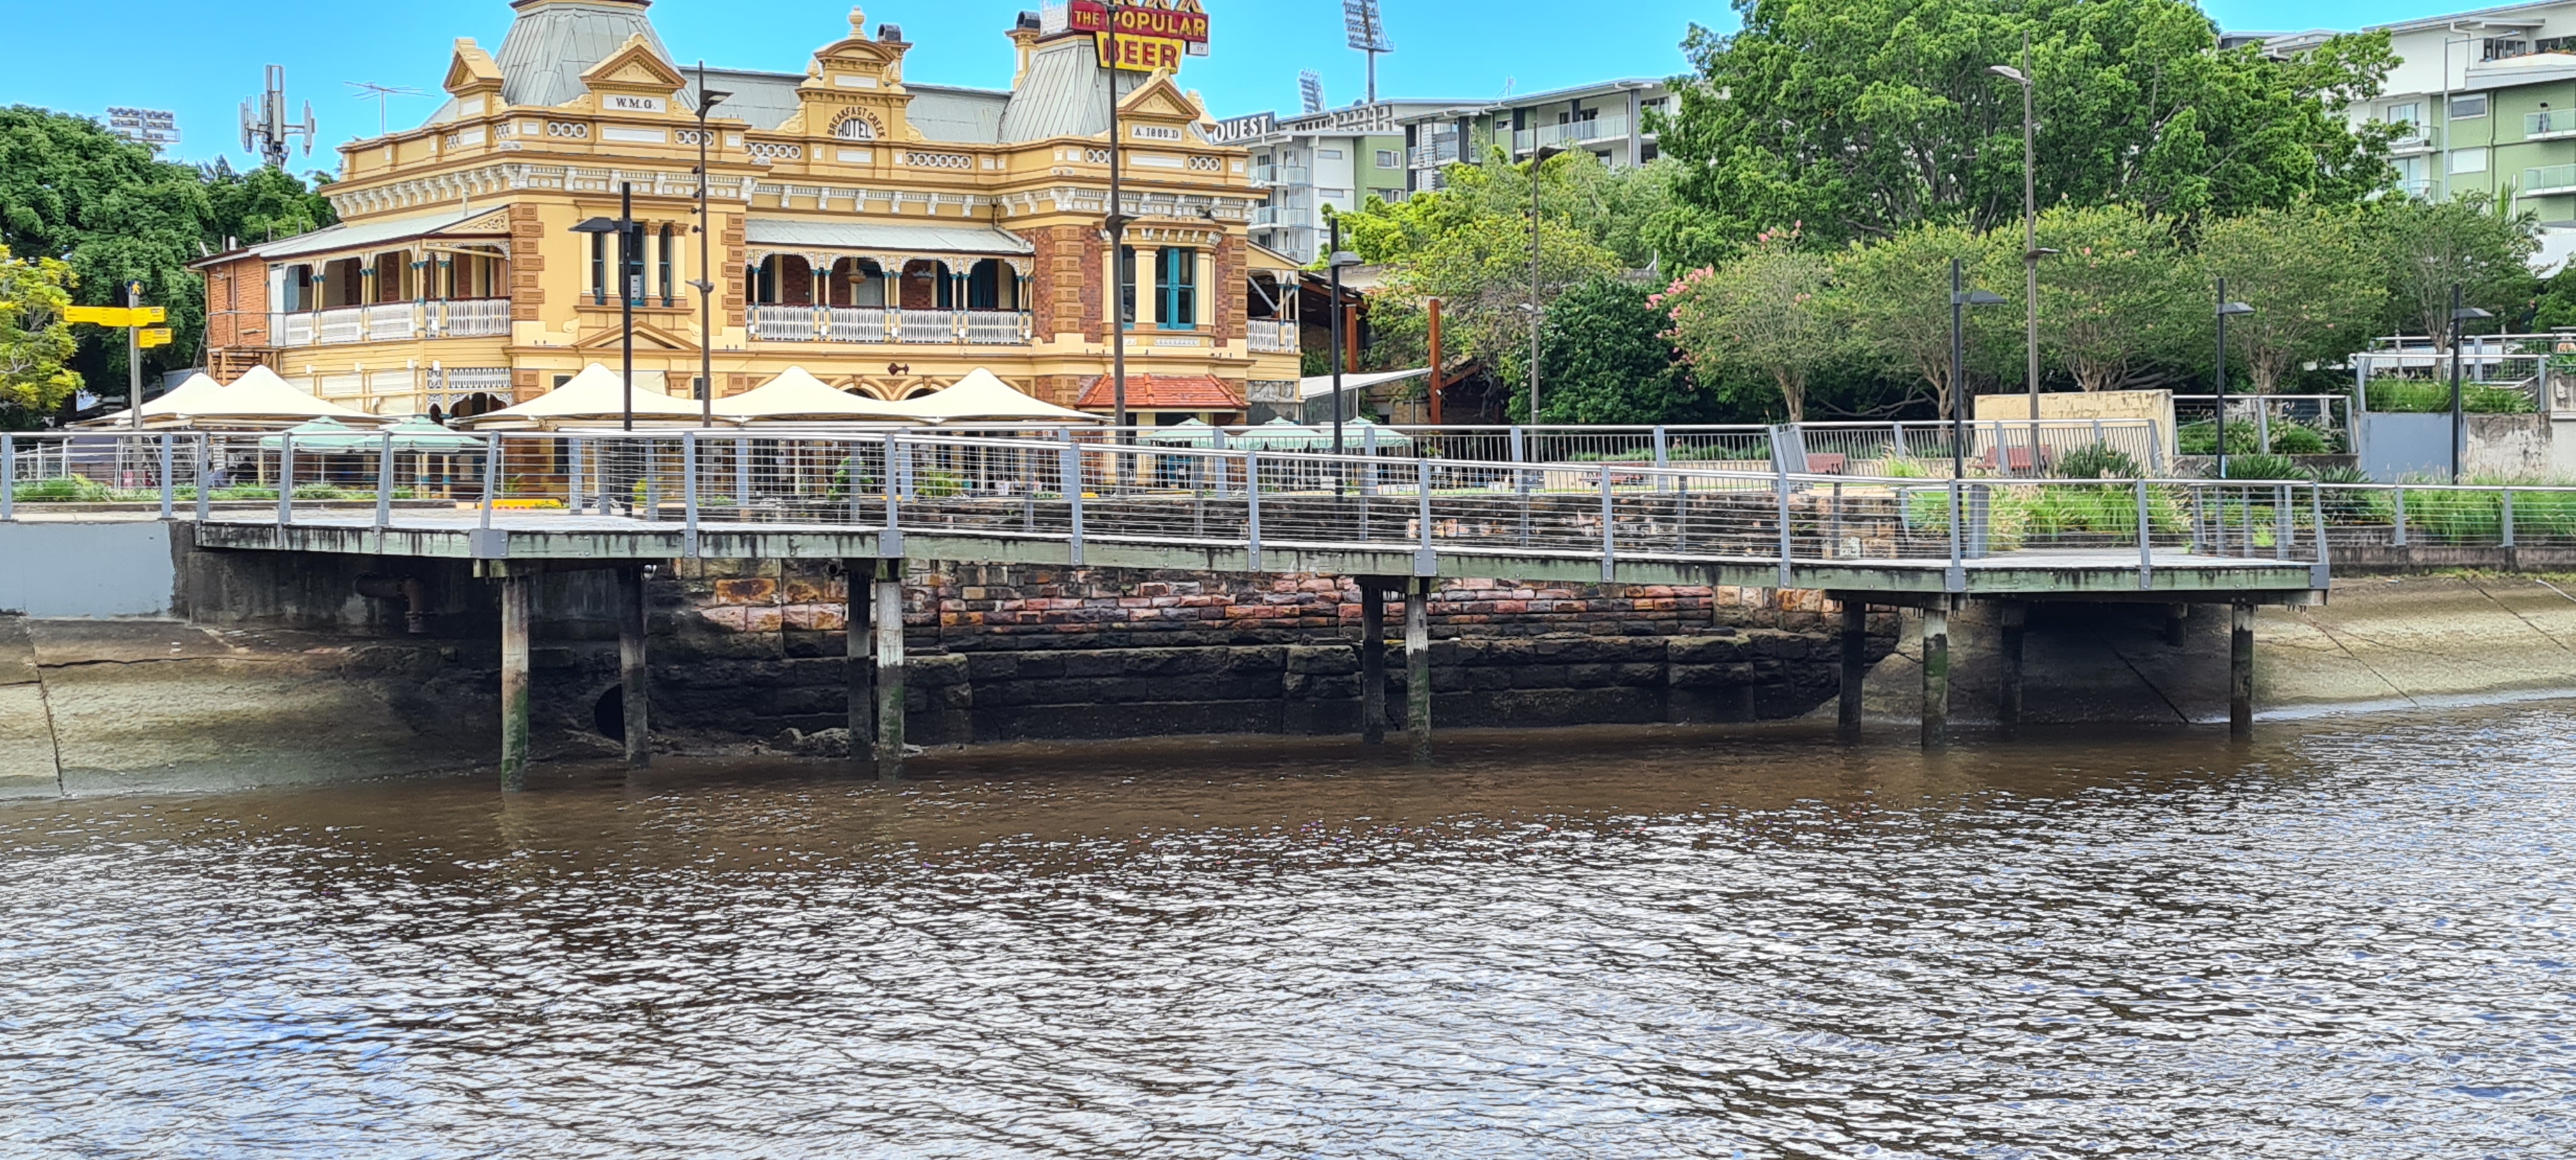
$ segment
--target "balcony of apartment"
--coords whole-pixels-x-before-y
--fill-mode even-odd
[[[1271,164],[1253,166],[1251,171],[1253,184],[1283,187],[1299,187],[1312,185],[1311,170],[1308,166]]]
[[[2526,198],[2576,193],[2576,164],[2525,168],[2516,196]]]
[[[1549,125],[1542,125],[1514,131],[1514,148],[1516,153],[1527,153],[1542,147],[1573,147],[1599,141],[1620,139],[1628,136],[1628,119],[1623,113],[1604,115]]]
[[[428,339],[505,336],[510,333],[510,298],[408,301],[273,313],[270,319],[270,332],[280,348]]]
[[[2391,155],[2397,155],[2429,152],[2440,148],[2441,133],[2436,127],[2409,122],[2393,125],[2394,133],[2389,143]]]
[[[2525,114],[2523,119],[2525,140],[2537,141],[2576,138],[2576,109],[2564,110],[2546,110]]]
[[[1457,162],[1460,158],[1457,133],[1453,132],[1433,135],[1429,144],[1414,146],[1407,151],[1407,168],[1416,170],[1433,169]]]
[[[1024,345],[1033,341],[1033,320],[1023,305],[1028,299],[1026,274],[1006,259],[959,256],[954,260],[887,256],[884,260],[826,255],[769,254],[746,271],[753,302],[745,308],[744,325],[752,341],[901,345]]]
[[[1248,318],[1246,340],[1249,350],[1260,353],[1298,353],[1300,349],[1299,323],[1293,319],[1271,318]]]

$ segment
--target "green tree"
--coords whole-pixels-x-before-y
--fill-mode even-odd
[[[1979,232],[2016,219],[2023,208],[2020,89],[1987,68],[2018,61],[2023,34],[2031,35],[2040,129],[2038,191],[2042,204],[2131,202],[2154,216],[2193,220],[2297,202],[2354,203],[2381,187],[2387,177],[2382,130],[2353,131],[2339,110],[2376,90],[2393,62],[2385,33],[2339,38],[2292,61],[2270,61],[2251,48],[2220,53],[2210,18],[2183,0],[1734,0],[1742,29],[1725,35],[1694,25],[1683,45],[1697,74],[1677,90],[1677,111],[1661,125],[1661,152],[1683,162],[1678,193],[1708,216],[1713,234],[1745,239],[1766,223],[1799,220],[1826,243],[1886,237],[1918,222],[1961,221]]]
[[[77,348],[69,324],[62,320],[73,276],[66,264],[49,258],[14,258],[6,246],[0,246],[0,428],[22,425],[5,421],[14,416],[21,420],[51,410],[77,390],[80,378],[65,365]]]
[[[1845,343],[1826,301],[1834,266],[1826,256],[1797,249],[1795,234],[1762,234],[1755,246],[1719,267],[1695,269],[1673,283],[1657,301],[1673,320],[1672,337],[1690,366],[1705,376],[1761,379],[1778,392],[1788,422],[1803,422],[1807,381],[1819,365],[1838,357]]]
[[[2534,280],[2526,263],[2538,248],[2536,215],[2529,211],[2514,212],[2482,191],[2473,191],[2443,202],[2393,199],[2381,207],[2374,240],[2385,261],[2388,295],[2398,328],[2428,336],[2447,348],[2453,287],[2460,287],[2464,303],[2508,316],[2533,297]]]
[[[1837,257],[1832,312],[1866,362],[1884,375],[1916,384],[1932,396],[1941,415],[1950,414],[1953,401],[1950,264],[1959,260],[1969,280],[1982,287],[2008,284],[1998,277],[2007,258],[2014,267],[2008,285],[2019,294],[2018,238],[2006,255],[1994,235],[1980,235],[1957,225],[1920,225],[1875,244],[1853,244]],[[1988,308],[1966,314],[1967,369],[1972,373],[1991,360],[2007,328],[2000,311]],[[2017,333],[2019,313],[2014,311],[2009,329]]]
[[[0,244],[24,256],[60,260],[73,272],[76,298],[86,304],[122,304],[125,283],[140,281],[145,302],[166,306],[174,342],[144,353],[146,376],[192,364],[203,350],[204,308],[201,279],[186,266],[234,238],[246,242],[308,230],[331,222],[329,207],[296,178],[271,168],[244,175],[157,160],[148,149],[114,137],[96,120],[24,106],[0,107]],[[84,328],[75,334],[79,349],[69,363],[95,393],[117,399],[126,394],[126,348],[120,332]]]
[[[2205,224],[2199,236],[2198,265],[2208,279],[2226,278],[2227,297],[2253,305],[2255,313],[2230,319],[2229,336],[2242,342],[2242,357],[2258,392],[2271,393],[2304,363],[2336,360],[2366,345],[2387,304],[2387,287],[2366,275],[2373,258],[2358,222],[2350,214],[2302,208],[2289,210],[2265,209]]]
[[[1665,322],[1646,288],[1618,279],[1597,276],[1568,290],[1551,306],[1542,339],[1543,386],[1540,421],[1553,423],[1654,424],[1686,419],[1696,398],[1689,378],[1675,362],[1673,350],[1661,334]]]
[[[2038,245],[2060,252],[2040,262],[2040,337],[2043,353],[2086,391],[2121,389],[2158,363],[2189,355],[2184,345],[2199,333],[2196,291],[2169,227],[2130,206],[2055,208],[2041,215],[2038,224]]]

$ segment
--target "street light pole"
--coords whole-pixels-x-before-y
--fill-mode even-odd
[[[1124,335],[1126,324],[1126,302],[1131,280],[1123,238],[1125,224],[1121,167],[1121,129],[1116,78],[1118,74],[1117,35],[1119,4],[1109,3],[1104,11],[1102,36],[1106,37],[1108,112],[1108,211],[1105,222],[1112,274],[1108,308],[1112,348],[1113,424],[1118,442],[1127,442],[1128,413],[1126,399]]]
[[[2045,252],[2036,245],[2035,150],[2035,81],[2032,69],[2029,33],[2023,32],[2021,66],[2017,69],[2010,66],[1990,66],[1989,71],[2017,83],[2023,99],[2024,179],[2026,338],[2026,389],[2029,401],[2029,417],[2035,424],[2041,417],[2039,395],[2040,370],[2038,332],[2038,262]]]
[[[632,432],[633,426],[632,387],[633,373],[633,309],[636,295],[640,293],[641,271],[636,267],[634,250],[640,240],[632,214],[631,182],[620,182],[620,219],[618,225],[618,272],[621,297],[621,429]]]
[[[712,428],[712,401],[715,391],[712,376],[712,303],[715,284],[712,279],[709,203],[709,135],[708,118],[713,107],[730,94],[711,91],[706,84],[706,69],[702,59],[698,66],[698,124],[697,209],[700,256],[698,278],[689,284],[699,293],[701,319],[701,371],[700,382],[702,428]]]
[[[1333,428],[1332,453],[1337,457],[1344,453],[1344,402],[1342,394],[1344,372],[1344,314],[1341,283],[1343,265],[1338,214],[1327,216],[1328,230],[1327,260],[1331,303],[1328,324],[1332,350],[1331,359],[1332,421]]]
[[[2452,370],[2451,379],[2451,434],[2450,479],[2455,486],[2461,481],[2465,446],[2465,428],[2460,346],[2463,339],[2463,324],[2467,321],[2492,318],[2490,311],[2462,305],[2462,286],[2456,282],[2452,289],[2451,329],[2450,338]]]
[[[1967,288],[1964,284],[1961,259],[1954,257],[1950,262],[1951,346],[1951,386],[1953,438],[1954,479],[1965,479],[1964,452],[1967,428],[1967,386],[1965,380],[1964,337],[1964,312],[1966,307],[2000,304],[2007,300],[1986,290]]]
[[[2217,401],[2216,434],[2216,478],[2227,479],[2227,458],[2226,425],[2228,400],[2226,327],[2229,316],[2251,314],[2254,308],[2244,303],[2227,300],[2224,276],[2216,278],[2217,303],[2215,317],[2216,356],[2215,385]]]

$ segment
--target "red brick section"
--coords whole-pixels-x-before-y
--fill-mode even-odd
[[[205,281],[206,343],[213,350],[239,346],[262,347],[269,345],[266,263],[257,257],[245,257],[209,267]]]
[[[725,319],[741,320],[747,298],[746,282],[748,275],[745,252],[744,216],[737,215],[727,219],[719,234],[717,247],[723,267],[720,285],[724,293],[718,311],[723,317],[716,323],[720,329],[727,324]]]
[[[952,651],[1109,647],[1157,643],[1268,643],[1309,638],[1337,639],[1359,625],[1357,585],[1351,579],[1295,574],[1256,578],[1177,572],[934,564],[908,578],[906,623]],[[1436,637],[1506,637],[1539,635],[1692,636],[1723,626],[1820,630],[1838,606],[1817,591],[1695,586],[1524,584],[1500,578],[1444,581],[1434,594],[1429,617]],[[729,632],[838,631],[844,626],[844,582],[820,565],[783,566],[777,561],[681,561],[677,567],[700,627]]]
[[[546,239],[534,205],[522,203],[511,205],[509,216],[511,246],[509,263],[510,275],[511,319],[515,321],[536,321],[544,301],[541,276],[545,268],[544,253]]]
[[[1248,306],[1246,285],[1247,243],[1242,236],[1226,236],[1216,250],[1214,264],[1216,285],[1212,289],[1216,296],[1212,309],[1219,339],[1241,340],[1246,337],[1246,313]]]
[[[1053,226],[1022,231],[1035,250],[1032,266],[1031,299],[1034,332],[1043,340],[1061,332],[1078,332],[1105,342],[1107,335],[1101,324],[1103,296],[1099,276],[1105,251],[1096,228],[1080,226]]]
[[[1243,396],[1223,381],[1208,375],[1178,376],[1130,373],[1126,380],[1127,405],[1132,409],[1158,409],[1200,411],[1240,411],[1246,406]],[[1114,386],[1108,375],[1089,377],[1074,407],[1099,410],[1113,407]]]

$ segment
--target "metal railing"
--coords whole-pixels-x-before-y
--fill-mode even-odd
[[[1282,319],[1247,319],[1247,345],[1252,351],[1268,353],[1296,353],[1299,349],[1298,323]]]
[[[2524,130],[2526,137],[2540,137],[2545,135],[2565,133],[2576,133],[2576,110],[2544,110],[2524,114]]]
[[[2227,400],[2231,447],[2240,437],[2231,430],[2240,424],[2250,433],[2251,447],[2262,454],[2275,451],[2275,431],[2282,433],[2285,454],[2345,454],[2354,451],[2351,396],[2343,395],[2230,395]],[[2216,447],[2217,395],[2174,395],[2176,452],[2185,455],[2215,454]],[[2295,427],[2314,433],[2314,447],[2308,450],[2290,450],[2309,446],[2311,441],[2292,432]]]
[[[1024,311],[996,310],[910,309],[870,306],[754,305],[746,306],[745,325],[754,341],[867,343],[878,344],[1024,344],[1030,342],[1031,315]]]
[[[2521,184],[2516,191],[2518,198],[2565,192],[2576,188],[2576,163],[2527,168],[2523,171]]]
[[[419,300],[273,314],[271,331],[280,347],[405,340],[419,338],[496,336],[509,334],[509,298],[455,300]]]
[[[490,432],[422,444],[391,433],[296,438],[283,433],[14,435],[0,438],[1,517],[17,519],[48,503],[120,503],[210,521],[350,526],[543,530],[559,514],[613,515],[678,531],[692,556],[702,532],[753,525],[871,529],[897,542],[905,531],[1067,542],[1077,563],[1086,544],[1213,546],[1243,551],[1258,571],[1264,551],[1283,547],[1409,551],[1421,575],[1445,552],[1597,560],[1606,580],[1620,559],[1775,565],[1784,585],[1796,566],[1948,567],[1954,582],[1964,568],[2026,555],[2035,566],[2133,572],[2144,587],[2158,569],[2242,560],[2323,566],[2337,543],[2385,540],[2368,496],[2393,489],[2328,488],[2297,481],[1921,479],[1614,462],[1537,464],[1150,445],[893,429],[881,431]],[[2505,507],[2526,511],[2520,535],[2576,544],[2576,489],[2506,489]],[[2417,492],[2476,492],[2482,489],[2404,489],[2394,503],[2413,506],[2413,534],[2475,539],[2480,527],[2431,514]],[[404,509],[404,500],[473,498]]]

